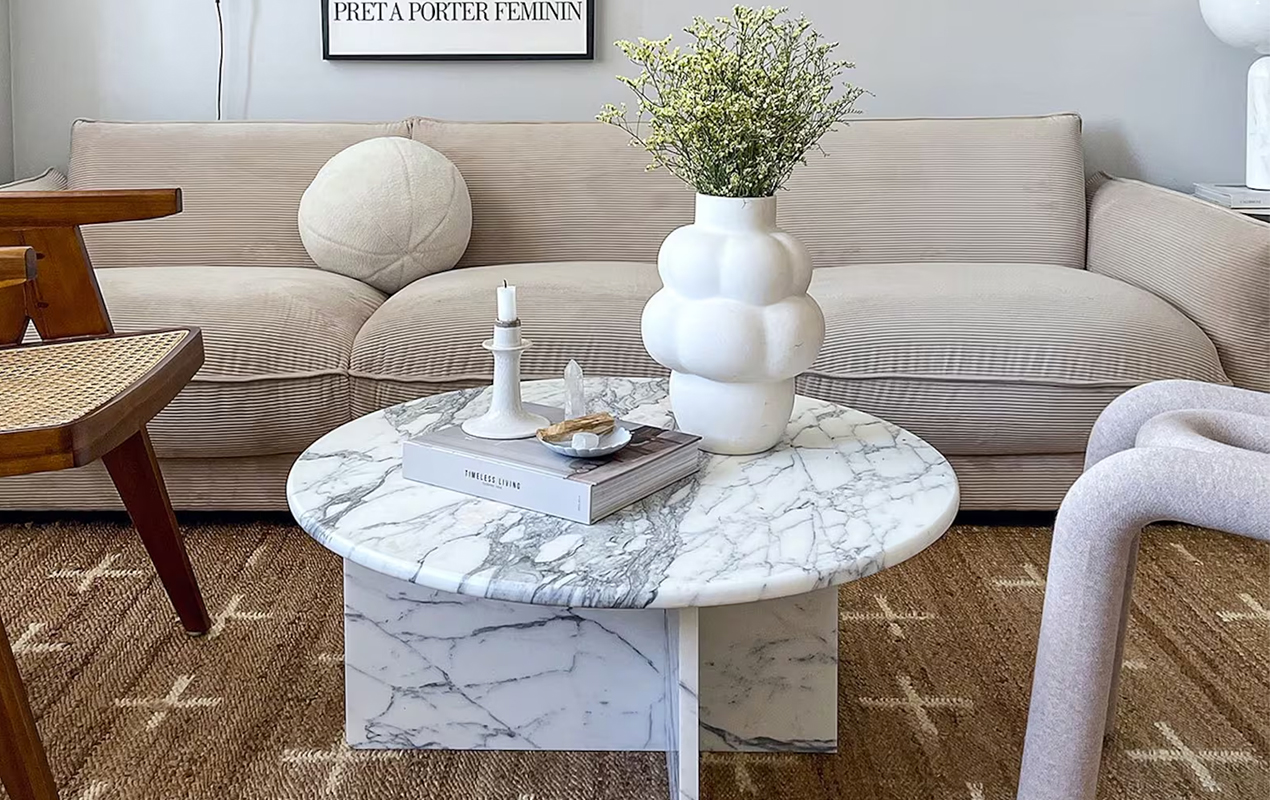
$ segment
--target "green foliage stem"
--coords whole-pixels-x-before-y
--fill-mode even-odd
[[[839,78],[855,64],[832,57],[838,43],[824,41],[805,17],[789,18],[786,8],[735,6],[732,17],[697,18],[684,30],[692,39],[684,48],[672,46],[672,39],[620,41],[615,44],[641,72],[634,77],[618,77],[636,96],[635,106],[607,104],[596,119],[621,127],[653,157],[648,169],[666,169],[700,193],[728,197],[769,197],[785,186],[795,169],[825,134],[857,112],[853,106],[865,91]]]

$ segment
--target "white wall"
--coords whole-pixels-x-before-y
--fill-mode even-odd
[[[1075,109],[1085,117],[1088,166],[1180,187],[1197,180],[1235,181],[1241,178],[1244,74],[1254,55],[1225,47],[1207,31],[1194,0],[789,0],[860,65],[855,81],[876,93],[863,107],[877,116],[1025,114]],[[320,58],[320,0],[223,0],[229,46],[226,109],[228,118],[389,119],[418,115],[458,119],[586,119],[605,101],[626,99],[612,76],[627,67],[609,45],[615,38],[664,35],[681,27],[689,13],[718,13],[732,4],[727,0],[599,0],[598,62],[450,63],[327,63]],[[69,125],[76,117],[131,119],[206,119],[214,117],[216,30],[213,0],[12,0],[14,107],[17,168],[23,175],[67,160]]]
[[[14,173],[14,150],[11,81],[9,25],[9,0],[0,0],[0,183],[12,181]]]

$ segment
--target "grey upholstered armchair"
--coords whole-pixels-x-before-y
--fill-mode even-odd
[[[1169,520],[1193,524],[1270,541],[1270,395],[1242,389],[1188,381],[1163,381],[1133,389],[1108,406],[1093,429],[1087,452],[1086,470],[1062,503],[1055,526],[1018,798],[1022,800],[1093,800],[1097,786],[1103,736],[1113,730],[1118,684],[1139,535],[1150,522]]]

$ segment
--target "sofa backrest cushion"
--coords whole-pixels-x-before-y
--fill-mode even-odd
[[[1041,117],[963,119],[859,120],[824,138],[823,153],[812,152],[780,198],[780,223],[809,247],[816,266],[910,262],[1041,263],[1083,268],[1085,245],[1084,169],[1078,116],[1065,114]],[[462,171],[472,196],[474,226],[470,246],[459,266],[548,261],[593,260],[653,261],[666,234],[692,219],[693,194],[664,171],[644,172],[650,156],[629,145],[624,131],[598,123],[464,123],[411,119],[411,135],[447,155]]]
[[[314,267],[299,238],[297,215],[300,198],[320,168],[332,156],[355,142],[382,136],[409,136],[407,123],[284,123],[258,122],[198,123],[123,123],[80,121],[74,125],[69,179],[71,189],[181,187],[184,212],[165,219],[85,228],[84,237],[95,267],[170,265]]]

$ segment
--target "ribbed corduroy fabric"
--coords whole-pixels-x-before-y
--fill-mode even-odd
[[[958,479],[961,495],[961,508],[967,510],[1052,510],[1058,508],[1068,490],[1083,471],[1083,453],[1012,456],[947,456]]]
[[[666,171],[646,172],[649,155],[628,145],[629,137],[617,128],[594,122],[566,123],[471,123],[416,119],[410,121],[411,136],[446,155],[462,172],[472,200],[473,230],[467,250],[458,267],[561,261],[654,261],[662,240],[675,228],[692,222],[694,195]]]
[[[191,510],[287,510],[285,491],[286,476],[297,454],[241,458],[161,459],[160,464],[175,508]],[[1057,508],[1068,488],[1081,473],[1083,454],[1030,456],[949,456],[961,486],[961,508],[971,510],[1044,510]],[[104,468],[99,462],[77,469],[13,477],[0,478],[0,509],[37,510],[87,510],[123,508]]]
[[[42,174],[17,180],[0,187],[0,192],[25,192],[48,191],[58,191],[66,189],[68,185],[68,178],[57,169],[49,168]]]
[[[1228,383],[1213,345],[1196,325],[1164,301],[1129,285],[1081,270],[1023,264],[891,264],[816,270],[810,292],[826,311],[827,337],[819,359],[798,383],[802,392],[877,414],[923,437],[946,455],[1001,455],[1081,452],[1098,413],[1120,393],[1141,383],[1168,377]]]
[[[1200,325],[1215,343],[1225,369],[1237,386],[1270,392],[1270,225],[1176,192],[1133,181],[1106,178],[1095,185],[1089,209],[1089,270],[1141,287],[1171,303]]]
[[[814,151],[780,198],[780,224],[807,244],[816,266],[932,260],[1041,263],[1083,267],[1085,226],[1084,181],[1079,118],[1073,115],[990,119],[861,120],[824,138],[825,157]],[[668,232],[691,221],[693,196],[664,171],[645,174],[648,155],[629,146],[624,132],[598,123],[460,123],[415,118],[410,124],[413,137],[441,151],[461,169],[472,197],[474,225],[471,242],[460,267],[525,262],[589,260],[652,261]]]
[[[821,140],[823,155],[813,150],[779,199],[781,225],[800,239],[812,252],[815,266],[916,262],[1042,263],[1081,268],[1085,261],[1084,171],[1079,118],[1071,113],[1051,116],[985,119],[909,119],[856,121]]]
[[[576,359],[589,374],[643,377],[667,374],[645,352],[640,335],[640,318],[645,301],[662,286],[654,265],[614,262],[577,262],[499,266],[450,271],[419,280],[394,295],[373,315],[356,338],[351,364],[354,417],[408,399],[489,382],[492,378],[492,357],[480,344],[491,337],[495,314],[494,289],[506,280],[518,286],[518,304],[524,335],[534,346],[522,355],[522,379],[560,378],[569,359]]]
[[[285,486],[287,475],[298,454],[284,454],[268,456],[235,458],[160,459],[160,467],[174,507],[178,509],[237,511],[262,510],[287,510]],[[123,509],[118,494],[102,463],[98,461],[83,467],[66,470],[0,478],[0,508],[18,510],[80,510]]]
[[[79,121],[73,127],[69,182],[72,189],[178,187],[183,190],[184,212],[171,218],[84,228],[84,239],[98,268],[178,265],[314,267],[299,238],[297,219],[300,197],[326,160],[351,144],[378,136],[408,136],[407,123],[285,123],[263,122],[186,123],[126,123]]]
[[[373,288],[349,278],[312,269],[250,267],[155,267],[100,270],[97,278],[116,329],[123,332],[194,324],[202,329],[206,358],[196,377],[149,426],[157,453],[163,458],[255,456],[299,452],[323,434],[349,420],[348,365],[355,335],[385,297]]]
[[[100,271],[103,292],[120,331],[194,323],[204,329],[208,365],[151,427],[179,508],[285,508],[285,466],[313,439],[357,414],[426,394],[488,382],[492,363],[479,343],[490,335],[493,287],[504,278],[520,285],[526,335],[537,343],[524,357],[525,378],[557,377],[570,357],[594,374],[661,375],[639,342],[639,311],[660,284],[651,262],[667,232],[692,220],[692,194],[663,172],[644,174],[647,155],[626,145],[624,133],[600,124],[460,123],[416,120],[386,124],[224,123],[77,123],[70,174],[72,188],[182,186],[186,211],[170,219],[85,230],[92,256]],[[824,140],[826,159],[814,153],[781,198],[781,223],[810,247],[818,269],[813,291],[830,320],[826,350],[799,390],[873,411],[914,431],[948,454],[961,474],[965,508],[1053,508],[1076,475],[1087,432],[1100,409],[1131,385],[1168,376],[1227,382],[1221,366],[1241,385],[1270,389],[1270,252],[1264,226],[1163,190],[1116,180],[1094,191],[1089,265],[1127,284],[1070,268],[1085,264],[1085,211],[1078,117],[1058,116],[1013,119],[861,120]],[[523,262],[583,261],[448,272],[413,284],[389,300],[361,284],[310,268],[294,221],[300,195],[327,158],[352,143],[381,135],[412,135],[447,154],[462,169],[472,194],[477,227],[462,266]],[[98,508],[118,502],[103,472],[94,469],[0,481],[0,508]]]
[[[826,314],[828,333],[820,359],[799,384],[801,392],[873,412],[915,432],[948,455],[1078,453],[1101,408],[1129,387],[1170,376],[1228,383],[1211,343],[1195,325],[1163,301],[1131,286],[1080,270],[1021,264],[899,264],[817,269],[811,290]],[[557,378],[570,357],[591,374],[648,376],[664,374],[642,348],[638,326],[643,304],[660,285],[654,266],[631,263],[565,263],[516,265],[453,271],[417,282],[388,300],[358,335],[352,358],[354,416],[416,397],[490,382],[493,362],[479,344],[490,336],[493,312],[492,289],[506,279],[518,284],[525,335],[535,341],[521,363],[525,379]]]

